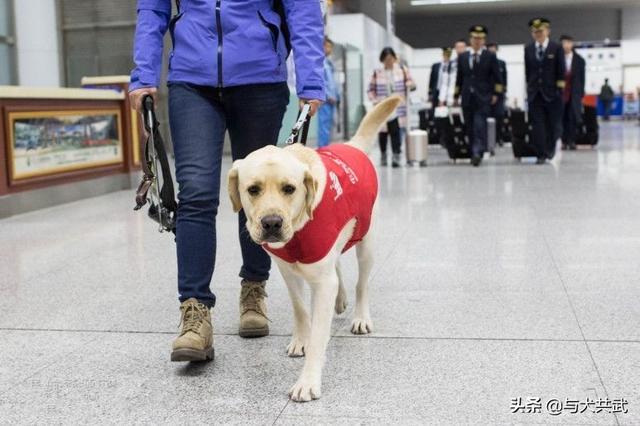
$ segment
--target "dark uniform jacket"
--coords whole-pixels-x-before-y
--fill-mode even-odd
[[[480,54],[478,61],[472,68],[470,64],[471,52],[465,52],[458,57],[456,88],[455,94],[462,97],[462,107],[468,107],[471,103],[474,96],[482,103],[486,103],[487,108],[490,104],[492,95],[498,96],[503,93],[504,83],[500,73],[498,61],[496,55],[485,49]]]
[[[507,90],[507,69],[506,62],[502,60],[498,59],[499,69],[502,80],[503,88],[501,95],[502,99],[504,97]]]
[[[577,117],[580,117],[582,113],[582,102],[585,92],[585,74],[586,64],[584,58],[575,52],[574,51],[570,71],[565,73],[565,85],[564,94],[565,102],[571,102],[571,107]]]
[[[431,72],[429,82],[428,96],[433,103],[438,102],[438,83],[441,65],[441,63],[434,63],[431,68]]]
[[[562,96],[562,91],[565,86],[565,65],[564,52],[561,45],[551,40],[550,39],[542,60],[538,62],[536,42],[532,42],[525,47],[525,72],[526,76],[528,100],[531,102],[538,96],[542,96],[545,101],[549,102],[557,100]]]

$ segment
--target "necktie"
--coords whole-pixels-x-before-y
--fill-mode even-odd
[[[475,68],[476,64],[477,66],[478,60],[478,53],[474,53],[473,56],[473,67]]]
[[[540,61],[542,61],[544,56],[544,50],[542,45],[540,43],[538,46],[537,55],[537,59]]]

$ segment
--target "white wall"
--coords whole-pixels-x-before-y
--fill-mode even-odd
[[[18,70],[18,84],[28,86],[61,86],[60,71],[58,37],[56,17],[56,0],[19,0],[14,3],[16,39]]]
[[[363,85],[364,93],[367,92],[370,79],[374,69],[380,66],[379,57],[380,52],[387,44],[387,30],[375,21],[363,14],[341,14],[339,15],[331,15],[327,29],[327,35],[333,40],[338,43],[351,45],[359,49],[363,55]],[[410,65],[413,61],[414,51],[409,45],[405,43],[397,37],[393,37],[392,46],[401,59],[406,60]]]
[[[631,7],[623,9],[622,17],[622,41],[621,45],[622,51],[622,61],[624,77],[624,91],[627,93],[635,93],[640,86],[640,7]]]

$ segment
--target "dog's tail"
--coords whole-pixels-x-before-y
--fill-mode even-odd
[[[394,95],[385,99],[374,107],[363,119],[355,135],[351,140],[349,144],[365,152],[369,151],[380,128],[403,100],[402,96]]]

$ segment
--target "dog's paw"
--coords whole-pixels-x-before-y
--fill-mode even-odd
[[[373,330],[373,325],[371,319],[368,317],[356,317],[352,322],[351,329],[351,333],[356,334],[370,334]]]
[[[287,353],[289,357],[302,357],[306,354],[304,352],[306,344],[306,339],[299,338],[294,336],[291,340],[287,347]]]
[[[340,295],[340,293],[336,299],[335,306],[335,313],[338,315],[342,314],[346,309],[348,305],[346,295]]]
[[[321,386],[320,381],[307,380],[300,378],[293,386],[289,392],[290,399],[297,402],[307,402],[321,397]]]

